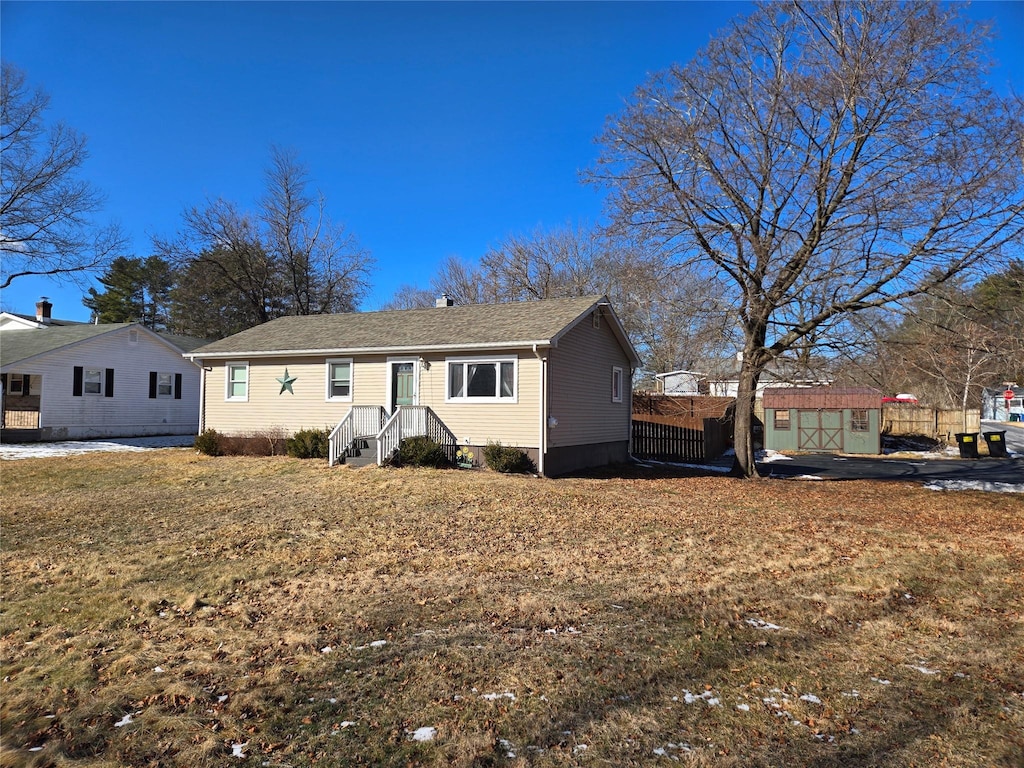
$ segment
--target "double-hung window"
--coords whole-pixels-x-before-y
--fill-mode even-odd
[[[91,394],[98,395],[102,394],[103,378],[103,370],[91,369],[85,369],[83,379],[83,392],[87,395]]]
[[[447,377],[446,400],[450,402],[517,402],[517,359],[514,355],[483,358],[448,358],[447,363]]]
[[[617,403],[623,402],[623,368],[614,365],[612,369],[611,390],[611,398],[612,402]]]
[[[351,359],[331,359],[326,362],[327,368],[326,372],[327,384],[326,399],[329,401],[352,402],[352,380],[353,364]]]
[[[226,364],[226,400],[231,401],[248,401],[249,377],[249,366],[247,362],[230,362]]]

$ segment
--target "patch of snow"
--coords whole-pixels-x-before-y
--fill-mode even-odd
[[[345,729],[356,725],[356,721],[351,721],[345,720],[347,721],[342,721],[339,725],[339,729]]]
[[[709,706],[721,706],[720,699],[716,697],[712,691],[708,690],[698,695],[693,694],[684,688],[683,692],[684,696],[683,699],[686,704],[692,704],[702,700]],[[675,696],[673,700],[679,700]]]
[[[194,445],[195,435],[118,438],[102,440],[91,440],[33,443],[11,443],[0,445],[0,460],[18,460],[22,459],[63,457],[92,452],[139,452],[167,448],[189,448]]]
[[[512,759],[516,759],[516,754],[513,747],[512,743],[505,739],[499,739],[498,742],[499,745],[506,753],[507,758]]]
[[[813,475],[801,475],[797,476],[792,476],[786,479],[799,480],[823,480],[823,478],[819,476]]]
[[[247,757],[243,749],[248,746],[248,741],[243,743],[234,743],[231,745],[232,749],[232,757],[243,758]]]
[[[516,698],[515,694],[508,692],[502,693],[493,693],[483,694],[479,697],[485,700],[493,701],[504,698],[514,701]]]
[[[153,672],[159,674],[159,673],[163,673],[165,671],[162,667],[158,666],[154,667]]]
[[[800,700],[815,704],[822,704],[822,700],[816,696],[812,694],[804,694],[799,697]]]
[[[123,727],[133,722],[133,717],[141,714],[141,710],[133,713],[126,713],[122,718],[122,719],[115,723],[113,727]]]
[[[586,751],[590,747],[586,744],[577,744],[573,750],[574,754],[578,754]]]
[[[320,652],[323,654],[327,654],[332,652],[333,648],[330,646],[326,646],[322,648],[321,647]]]
[[[961,491],[974,490],[987,492],[1010,493],[1024,493],[1024,483],[1009,483],[961,480],[934,480],[923,484],[924,489],[940,491]]]
[[[914,670],[926,675],[935,675],[939,674],[939,670],[931,669],[921,665],[920,666],[916,665],[906,664],[907,667]]]
[[[874,682],[875,682],[881,685],[887,686],[892,684],[890,680],[874,677],[869,678]]]
[[[32,747],[27,750],[30,752],[38,752],[43,750],[45,746],[38,746],[36,747]]]
[[[762,463],[770,463],[780,461],[792,461],[792,458],[776,451],[772,450],[765,450],[756,452],[755,457],[755,461]]]
[[[417,742],[428,742],[434,740],[437,734],[437,730],[435,727],[425,726],[417,729],[410,734],[410,739]]]
[[[366,645],[357,646],[354,650],[363,650],[369,648],[379,648],[385,646],[388,642],[385,640],[377,640],[373,641]]]
[[[783,630],[784,628],[780,626],[760,619],[755,617],[746,619],[746,623],[757,629],[773,631]]]

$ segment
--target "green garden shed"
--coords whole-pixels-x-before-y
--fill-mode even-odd
[[[765,389],[763,397],[765,448],[770,450],[860,454],[879,454],[881,450],[881,391],[865,387],[777,387]]]

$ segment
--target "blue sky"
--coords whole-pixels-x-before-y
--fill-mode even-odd
[[[579,182],[579,174],[596,158],[595,136],[647,75],[691,58],[711,35],[752,6],[744,2],[575,3],[254,3],[4,2],[0,5],[0,51],[51,95],[50,118],[63,120],[88,136],[90,156],[80,174],[106,194],[101,220],[117,220],[130,237],[132,255],[149,256],[153,236],[169,237],[180,229],[182,209],[220,196],[251,209],[260,195],[271,144],[294,149],[327,199],[330,217],[345,224],[377,260],[373,291],[361,308],[375,310],[402,284],[425,285],[448,255],[474,260],[510,234],[602,217],[602,192]],[[984,2],[973,5],[971,16],[995,19],[1001,35],[993,84],[1000,91],[1012,77],[1022,91],[1024,2]],[[88,320],[80,289],[22,277],[0,295],[3,309],[29,314],[40,295],[50,296],[57,318]]]

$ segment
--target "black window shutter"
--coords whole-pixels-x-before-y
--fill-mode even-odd
[[[114,395],[114,369],[105,369],[105,391],[104,393],[105,397],[112,398]]]
[[[84,369],[80,366],[75,366],[73,369],[73,396],[80,397],[83,395],[83,389]]]
[[[174,399],[182,400],[182,374],[176,372],[174,380]]]
[[[150,372],[149,377],[149,398],[154,400],[157,396],[157,384],[158,372]]]

